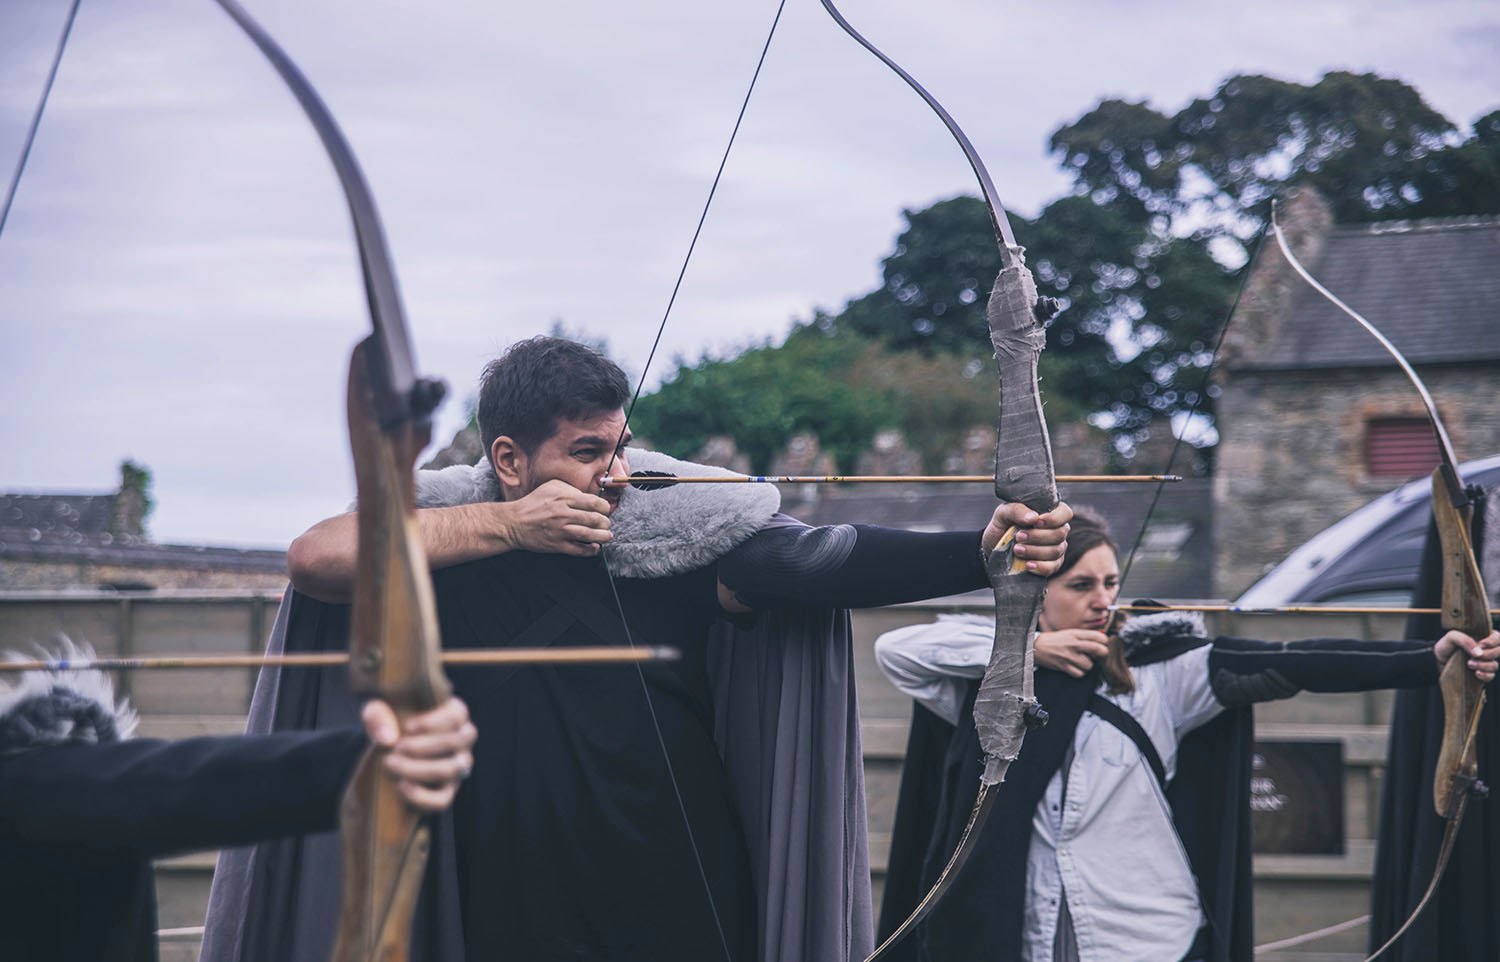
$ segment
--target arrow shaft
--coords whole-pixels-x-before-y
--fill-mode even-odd
[[[1435,608],[1398,607],[1312,606],[1267,606],[1263,607],[1230,605],[1207,605],[1112,605],[1109,610],[1118,611],[1150,613],[1173,611],[1214,612],[1245,614],[1272,614],[1295,613],[1318,614],[1441,614],[1443,609]],[[1500,609],[1489,609],[1490,614],[1500,614]]]
[[[70,659],[50,659],[0,662],[0,672],[44,671],[290,667],[321,667],[348,664],[348,652],[297,653],[274,656],[242,655],[171,655],[167,656]],[[675,660],[681,655],[677,649],[662,647],[596,647],[475,649],[442,652],[442,663],[448,665],[606,664],[619,663],[633,664],[648,661]]]
[[[680,476],[653,476],[635,477],[607,476],[601,480],[604,487],[623,487],[635,484],[661,484],[696,483],[700,484],[749,483],[825,484],[867,483],[994,483],[993,475],[899,475],[893,476],[875,475],[853,476],[759,476],[745,475],[681,477]],[[1055,480],[1060,483],[1148,483],[1181,482],[1183,478],[1177,475],[1058,475]]]

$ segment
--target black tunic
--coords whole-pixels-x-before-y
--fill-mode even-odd
[[[615,580],[634,643],[680,647],[682,660],[634,667],[573,665],[456,669],[449,674],[481,733],[474,775],[457,798],[454,819],[464,936],[469,959],[724,960],[750,960],[754,954],[754,900],[745,845],[722,762],[715,746],[706,653],[709,628],[721,617],[714,571],[711,567],[657,580]],[[603,566],[595,559],[513,552],[436,572],[434,578],[445,648],[628,644]]]

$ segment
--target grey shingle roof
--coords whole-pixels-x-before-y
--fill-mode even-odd
[[[117,538],[108,532],[116,496],[110,495],[0,493],[0,558],[16,560],[131,565],[190,566],[232,571],[274,573],[285,572],[285,551],[157,544],[138,537]]]
[[[1321,257],[1307,268],[1331,291],[1377,326],[1413,364],[1489,361],[1500,359],[1500,216],[1389,222],[1337,228],[1329,233]],[[1300,288],[1279,334],[1264,355],[1241,365],[1248,368],[1283,368],[1387,366],[1393,363],[1377,342],[1332,304],[1298,280]]]
[[[49,494],[0,494],[0,540],[35,543],[76,544],[107,538],[115,500],[115,495]]]

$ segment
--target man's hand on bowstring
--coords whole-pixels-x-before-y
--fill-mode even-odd
[[[982,537],[982,545],[987,555],[995,549],[1006,531],[1013,527],[1018,529],[1015,537],[1014,552],[1017,558],[1024,561],[1028,571],[1043,577],[1050,577],[1060,569],[1066,548],[1068,524],[1074,514],[1064,502],[1047,513],[1041,515],[1020,503],[1005,503],[997,507]]]
[[[612,538],[609,515],[613,505],[603,497],[586,493],[563,481],[553,479],[542,484],[522,498],[505,503],[503,539],[514,549],[588,557],[596,555]]]
[[[1477,640],[1460,631],[1450,630],[1434,644],[1434,653],[1440,665],[1445,664],[1449,658],[1461,651],[1468,656],[1466,666],[1480,682],[1488,683],[1495,678],[1500,662],[1500,632],[1493,631],[1485,638]]]
[[[389,705],[378,699],[368,700],[362,711],[362,720],[368,737],[376,744],[389,749],[384,761],[385,769],[397,780],[400,793],[417,810],[437,813],[450,805],[460,784],[472,771],[474,761],[471,749],[478,735],[465,703],[456,697],[451,697],[435,709],[412,716],[401,726]]]

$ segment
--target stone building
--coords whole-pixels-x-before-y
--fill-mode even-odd
[[[284,551],[158,544],[149,539],[144,523],[149,510],[144,470],[125,462],[119,491],[99,493],[0,493],[0,590],[101,588],[129,591],[161,589],[254,589],[279,591],[287,583]]]
[[[1438,452],[1420,397],[1390,355],[1371,336],[1298,277],[1271,238],[1267,238],[1229,328],[1217,375],[1219,441],[1213,489],[1215,595],[1233,598],[1312,535],[1381,494],[1432,470]],[[1310,189],[1289,196],[1279,220],[1295,255],[1325,286],[1379,328],[1414,367],[1431,391],[1460,461],[1500,453],[1500,255],[1500,216],[1336,225],[1326,202]]]

